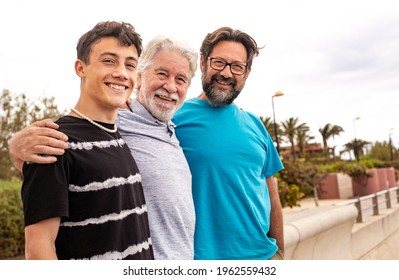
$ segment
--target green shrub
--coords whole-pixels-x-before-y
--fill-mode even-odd
[[[381,168],[386,166],[385,162],[381,160],[371,158],[367,157],[363,157],[360,163],[362,164],[368,168]]]
[[[20,256],[24,254],[24,224],[21,195],[20,193],[21,187],[21,181],[8,181],[0,180],[0,259],[6,259]]]
[[[316,191],[325,175],[318,166],[308,162],[297,160],[283,160],[284,169],[279,172],[279,177],[280,181],[284,181],[289,186],[294,185],[299,187],[299,192],[304,194],[306,196],[314,195],[314,191]],[[298,201],[299,199],[302,197],[298,197]]]
[[[373,172],[369,170],[369,166],[368,163],[362,163],[351,163],[343,164],[338,167],[339,171],[348,175],[354,179],[355,180],[357,180],[363,178],[368,178],[372,177],[373,173]]]
[[[282,207],[289,207],[291,208],[300,206],[300,199],[304,197],[304,193],[301,192],[299,187],[298,186],[294,184],[288,185],[285,181],[281,181],[279,184],[279,188],[278,189]]]

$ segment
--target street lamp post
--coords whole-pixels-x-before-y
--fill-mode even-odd
[[[355,124],[357,120],[360,120],[360,117],[356,117],[353,121],[354,135],[355,139],[354,137],[354,154],[357,161],[359,162],[359,150],[357,138],[356,131],[356,126]]]
[[[280,154],[280,149],[279,145],[278,134],[276,120],[275,115],[274,102],[274,98],[277,97],[285,95],[282,92],[278,91],[272,96],[272,106],[273,110],[274,128],[275,137],[276,145],[278,146],[276,146],[278,154]]]
[[[389,132],[389,140],[390,156],[390,160],[393,161],[393,152],[392,139],[391,137],[393,132],[393,128],[391,128]]]
[[[355,122],[358,120],[360,120],[360,117],[356,117],[353,121],[354,132],[354,136],[355,140],[357,140],[356,131],[356,127]]]

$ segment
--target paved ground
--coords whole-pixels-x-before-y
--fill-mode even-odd
[[[286,215],[293,213],[297,213],[297,212],[312,208],[317,207],[315,202],[313,198],[311,197],[309,198],[305,198],[300,201],[300,207],[292,207],[294,208],[284,207],[283,210],[283,214]],[[352,199],[319,199],[318,202],[319,206],[325,206],[337,204],[347,202],[345,201],[349,201]]]

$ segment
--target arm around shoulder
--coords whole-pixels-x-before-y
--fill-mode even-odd
[[[28,161],[39,163],[52,163],[56,161],[56,157],[52,156],[46,157],[40,156],[44,154],[49,155],[62,155],[67,147],[67,136],[64,134],[56,130],[59,126],[50,119],[47,119],[33,123],[15,134],[8,142],[8,149],[11,161],[18,170],[22,171],[23,162]]]

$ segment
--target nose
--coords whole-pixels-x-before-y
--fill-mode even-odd
[[[173,93],[177,92],[176,81],[175,83],[174,79],[170,78],[171,79],[166,80],[164,84],[163,83],[163,88],[169,93]]]
[[[224,69],[220,71],[220,73],[223,77],[228,78],[234,77],[233,76],[233,75],[230,68],[231,67],[230,65],[226,65]]]
[[[119,65],[119,66],[115,68],[115,70],[112,74],[112,75],[114,78],[118,78],[124,80],[128,80],[129,78],[128,72],[125,66],[126,65]]]

